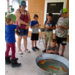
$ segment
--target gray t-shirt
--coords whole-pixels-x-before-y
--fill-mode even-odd
[[[47,49],[48,50],[52,50],[57,51],[57,47],[55,45],[52,49],[49,45]]]
[[[39,33],[39,27],[37,27],[39,26],[35,27],[32,29],[32,33],[37,33],[35,34]]]
[[[56,36],[63,38],[67,38],[68,29],[62,28],[56,28]],[[69,26],[69,18],[67,16],[66,18],[60,17],[57,23],[58,27],[60,25],[65,26]]]
[[[35,26],[37,27],[32,28],[32,33],[36,33],[35,34],[39,33],[39,26]],[[33,21],[30,22],[30,26],[34,26],[39,23],[38,22],[38,21],[31,20]]]

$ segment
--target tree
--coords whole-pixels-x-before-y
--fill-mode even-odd
[[[12,0],[12,2],[18,2],[16,3],[20,4],[20,1],[28,1],[26,0]]]

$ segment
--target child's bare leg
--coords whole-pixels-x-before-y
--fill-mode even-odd
[[[31,44],[32,42],[32,49],[34,46],[34,40],[32,40]]]
[[[34,43],[35,41],[35,48],[36,46],[37,41],[35,39]]]
[[[63,56],[65,49],[65,45],[62,45],[62,51],[61,55]]]
[[[60,44],[57,43],[57,50],[59,54],[59,52]]]
[[[45,49],[47,49],[47,44],[45,44]]]

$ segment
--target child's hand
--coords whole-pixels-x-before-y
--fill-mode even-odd
[[[62,27],[62,25],[59,25],[59,27]]]
[[[37,26],[39,26],[39,24],[34,25]]]
[[[47,50],[46,53],[52,53],[52,51],[51,50]]]
[[[47,21],[47,24],[51,22]]]
[[[48,26],[47,27],[48,29],[52,29],[52,27]]]
[[[57,28],[59,28],[58,24],[56,27]]]

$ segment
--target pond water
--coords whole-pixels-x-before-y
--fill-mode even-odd
[[[64,73],[69,72],[69,70],[67,66],[61,62],[56,60],[50,59],[44,59],[46,60],[39,61],[37,64],[40,68],[51,73],[59,73],[63,74]]]

